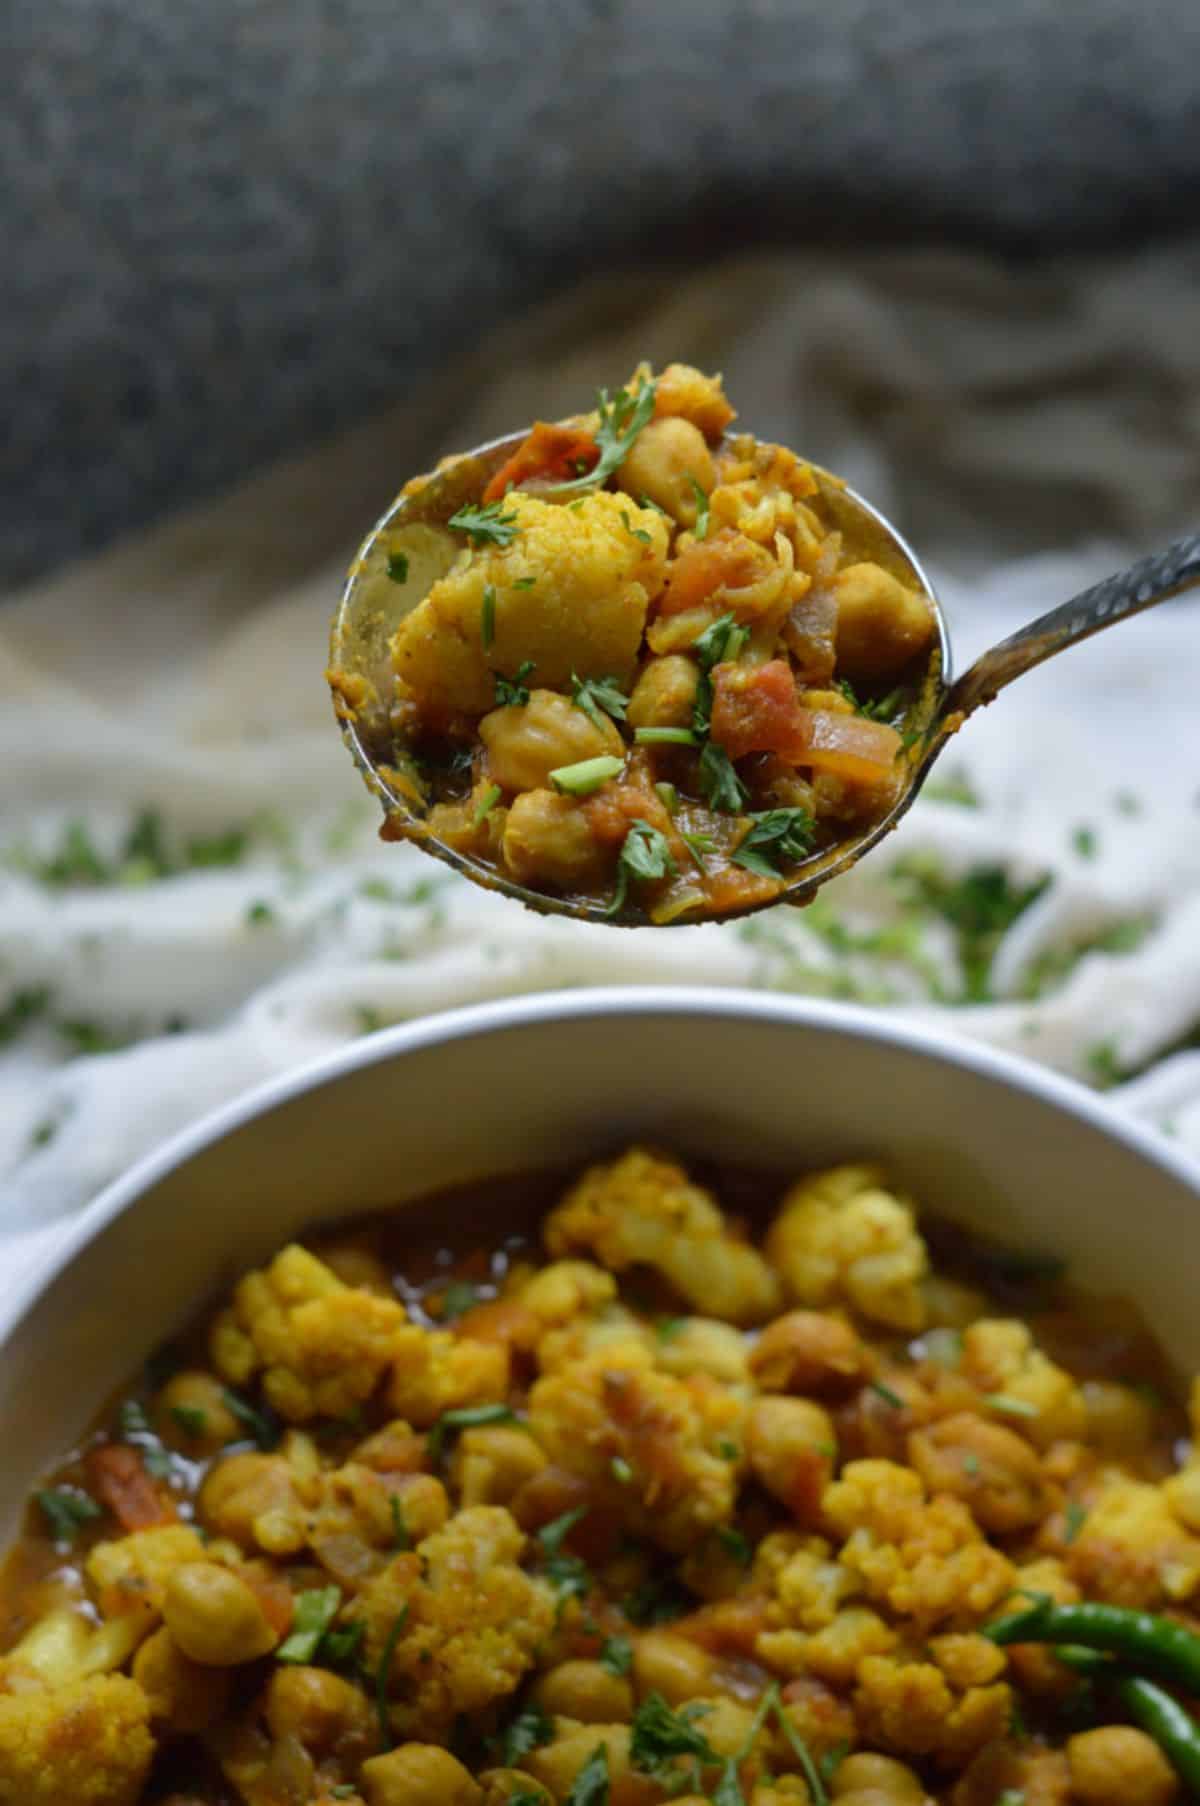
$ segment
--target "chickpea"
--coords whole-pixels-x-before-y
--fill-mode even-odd
[[[654,1692],[660,1693],[673,1707],[703,1695],[710,1688],[714,1659],[710,1653],[681,1635],[667,1630],[647,1630],[637,1638],[634,1649],[633,1676],[638,1695],[642,1698]]]
[[[489,776],[506,790],[519,792],[547,788],[555,768],[599,756],[625,754],[621,735],[610,719],[601,712],[598,724],[569,698],[552,690],[535,689],[524,707],[501,706],[485,715],[479,723],[478,732],[486,750]]]
[[[540,1678],[533,1691],[537,1701],[549,1715],[571,1718],[586,1723],[615,1723],[631,1716],[633,1707],[633,1687],[627,1678],[611,1674],[597,1661],[579,1659],[561,1662]]]
[[[560,1801],[566,1800],[578,1775],[599,1745],[603,1744],[607,1753],[611,1787],[611,1799],[615,1802],[623,1799],[631,1772],[630,1744],[632,1731],[627,1723],[603,1726],[583,1725],[566,1730],[549,1743],[532,1751],[524,1758],[531,1773]]]
[[[541,788],[518,794],[508,812],[502,848],[504,861],[511,876],[521,883],[548,883],[566,890],[597,888],[608,876],[615,860],[614,850],[595,841],[586,813],[576,800]]]
[[[322,1261],[345,1285],[391,1299],[395,1297],[390,1274],[385,1264],[368,1248],[358,1241],[336,1243],[320,1251]]]
[[[536,1806],[554,1806],[554,1797],[544,1785],[523,1770],[498,1768],[484,1771],[479,1777],[483,1790],[483,1806],[508,1806],[508,1802],[516,1798],[528,1798],[536,1802]]]
[[[1046,1511],[1046,1493],[1040,1458],[1030,1444],[1009,1428],[987,1421],[972,1412],[958,1412],[913,1433],[908,1439],[908,1458],[931,1494],[944,1491],[965,1500],[983,1528],[1000,1534],[1037,1524]]]
[[[928,1798],[923,1784],[908,1765],[886,1755],[863,1752],[846,1756],[834,1772],[831,1784],[832,1798],[851,1806],[919,1806]]]
[[[836,632],[837,670],[853,683],[885,682],[899,672],[930,641],[935,627],[929,601],[922,593],[907,587],[875,562],[860,562],[841,569],[833,580],[838,609]]]
[[[796,1310],[777,1319],[767,1326],[750,1356],[750,1369],[759,1386],[766,1390],[836,1398],[857,1388],[866,1370],[868,1354],[855,1329],[841,1318],[814,1311]]]
[[[547,1466],[547,1458],[533,1438],[523,1431],[509,1426],[496,1425],[467,1428],[458,1438],[450,1468],[451,1483],[457,1492],[461,1507],[485,1504],[507,1505],[523,1485]]]
[[[205,1731],[222,1716],[228,1703],[229,1677],[223,1670],[202,1667],[183,1654],[165,1627],[160,1627],[138,1649],[132,1665],[132,1677],[147,1696],[152,1718],[179,1735],[194,1735]]]
[[[224,1387],[215,1376],[202,1370],[187,1370],[175,1374],[159,1392],[154,1411],[155,1427],[164,1441],[194,1457],[211,1456],[244,1433],[224,1400]]]
[[[373,1757],[363,1763],[360,1773],[361,1787],[369,1806],[481,1806],[484,1792],[461,1762],[439,1746],[409,1742],[384,1755]]]
[[[1072,1796],[1082,1806],[1109,1806],[1118,1800],[1122,1806],[1166,1806],[1178,1796],[1178,1784],[1175,1774],[1157,1745],[1142,1731],[1126,1726],[1108,1726],[1078,1734],[1067,1741],[1066,1749]]]
[[[703,434],[693,423],[680,417],[661,417],[647,424],[622,463],[617,481],[621,489],[639,501],[644,495],[686,527],[694,526],[697,516],[697,500],[692,484],[693,480],[707,496],[716,483],[715,467]]]
[[[254,1660],[275,1648],[277,1637],[252,1589],[234,1572],[213,1562],[186,1563],[174,1569],[167,1584],[162,1614],[173,1639],[185,1655],[202,1666],[227,1667]]]
[[[655,726],[691,727],[700,671],[694,660],[681,654],[671,654],[654,659],[645,666],[636,682],[629,701],[627,718],[632,728]]]
[[[224,1457],[208,1472],[198,1496],[200,1521],[215,1534],[230,1538],[246,1551],[261,1548],[276,1556],[298,1552],[306,1543],[306,1491],[286,1457],[245,1451]]]
[[[802,1519],[814,1518],[836,1454],[836,1437],[830,1414],[820,1405],[804,1399],[768,1395],[756,1401],[747,1417],[745,1447],[752,1471],[763,1486]]]
[[[352,1763],[363,1758],[372,1747],[377,1728],[371,1706],[361,1688],[325,1669],[308,1666],[278,1666],[269,1681],[265,1701],[265,1716],[272,1736],[278,1740],[288,1736],[295,1738],[309,1753],[319,1758],[333,1754]]]
[[[1117,1460],[1135,1459],[1144,1454],[1152,1439],[1154,1428],[1154,1412],[1147,1400],[1128,1386],[1113,1382],[1085,1381],[1081,1387],[1087,1418],[1086,1439],[1107,1457]]]

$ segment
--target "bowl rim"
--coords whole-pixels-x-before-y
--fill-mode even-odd
[[[0,1358],[11,1335],[63,1272],[137,1198],[207,1148],[272,1110],[358,1071],[439,1046],[516,1028],[607,1016],[718,1016],[757,1020],[849,1036],[953,1066],[1062,1111],[1126,1148],[1195,1192],[1200,1206],[1200,1161],[1150,1127],[1118,1111],[1101,1093],[1019,1054],[999,1050],[950,1030],[857,1004],[729,986],[631,985],[583,987],[529,993],[440,1011],[376,1032],[297,1065],[207,1112],[141,1156],[79,1211],[55,1246],[31,1262],[16,1284],[0,1297]]]

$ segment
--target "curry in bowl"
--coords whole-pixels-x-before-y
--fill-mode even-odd
[[[437,1205],[435,1221],[505,1224],[492,1239],[447,1250],[412,1240],[412,1213],[281,1250],[150,1368],[38,1491],[0,1579],[0,1798],[8,1806],[584,1806],[826,1806],[1166,1805],[1194,1778],[1199,1736],[1183,1702],[1199,1690],[1200,1468],[1155,1345],[1127,1307],[1078,1299],[1051,1268],[926,1221],[879,1169],[851,1164],[778,1181],[736,1171],[690,1172],[671,1155],[638,1147],[563,1181],[509,1182]]]
[[[938,636],[932,600],[873,515],[836,480],[787,449],[736,430],[720,378],[674,363],[656,375],[646,365],[591,413],[535,426],[497,469],[465,453],[406,486],[395,524],[377,533],[352,577],[381,621],[400,616],[373,679],[336,650],[330,677],[338,711],[407,809],[389,815],[388,832],[452,852],[471,876],[499,878],[535,896],[575,900],[580,913],[661,924],[733,915],[779,898],[799,871],[885,820],[902,790],[904,750],[919,733]]]

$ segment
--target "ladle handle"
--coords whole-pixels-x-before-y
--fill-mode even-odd
[[[942,705],[941,720],[953,715],[962,718],[991,701],[1001,689],[1050,657],[1125,618],[1167,600],[1200,581],[1200,533],[1193,533],[1102,581],[1055,608],[982,654],[951,686]]]

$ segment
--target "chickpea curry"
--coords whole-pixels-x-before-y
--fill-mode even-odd
[[[1047,1265],[977,1243],[929,1219],[875,1167],[848,1164],[781,1182],[737,1172],[692,1173],[668,1154],[636,1147],[569,1180],[510,1182],[440,1204],[438,1221],[504,1222],[490,1246],[414,1254],[410,1213],[280,1251],[144,1376],[38,1493],[0,1583],[0,1802],[10,1806],[548,1806],[1070,1806],[1166,1806],[1195,1780],[1200,1736],[1184,1702],[1200,1692],[1200,1468],[1151,1341],[1126,1307],[1078,1300]]]
[[[374,711],[395,786],[412,807],[392,816],[384,831],[446,850],[474,877],[506,882],[535,897],[563,899],[590,917],[667,924],[735,915],[782,897],[797,874],[879,826],[899,799],[939,636],[932,601],[892,540],[836,480],[786,449],[737,431],[719,378],[673,363],[656,376],[646,365],[593,412],[559,424],[539,422],[497,468],[466,454],[407,486],[402,524],[380,535],[371,579],[399,622],[386,645],[387,710],[380,715],[378,686],[334,663],[329,674],[341,719],[361,725]],[[422,519],[422,496],[450,493],[457,507]],[[447,483],[461,461],[466,479]]]

